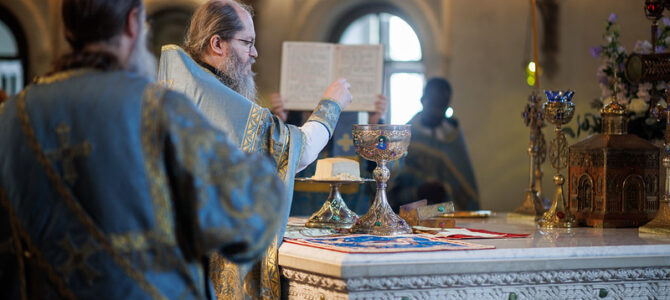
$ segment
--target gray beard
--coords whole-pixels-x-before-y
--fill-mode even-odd
[[[133,47],[129,60],[128,66],[129,71],[135,72],[142,76],[147,78],[152,82],[156,80],[157,76],[157,61],[154,55],[148,50],[147,43],[147,31],[146,26],[143,26],[141,35],[140,36]]]
[[[217,66],[217,76],[221,82],[236,92],[248,99],[254,102],[257,102],[257,90],[254,79],[255,73],[251,72],[247,75],[244,74],[245,65],[241,62],[241,60],[234,54],[227,56],[222,65]],[[253,59],[249,63],[253,65],[254,61]]]

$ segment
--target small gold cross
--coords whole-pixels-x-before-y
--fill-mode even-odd
[[[90,153],[92,148],[90,144],[86,141],[80,144],[74,146],[70,146],[70,138],[69,136],[70,128],[67,124],[61,123],[56,129],[60,146],[60,149],[50,151],[45,155],[52,161],[62,161],[63,171],[64,177],[67,182],[72,185],[76,182],[78,175],[76,172],[74,164],[74,158],[77,156],[88,156]]]
[[[341,148],[342,146],[343,151],[346,152],[353,146],[353,142],[351,137],[349,134],[345,134],[336,142]]]
[[[89,265],[87,261],[91,255],[95,254],[97,250],[95,245],[90,237],[88,237],[85,243],[79,247],[75,247],[69,234],[68,234],[57,244],[67,253],[67,260],[56,268],[64,277],[67,281],[75,271],[79,271],[81,276],[82,276],[90,286],[96,278],[100,277],[100,273],[96,271]]]

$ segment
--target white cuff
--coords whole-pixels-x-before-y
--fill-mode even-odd
[[[309,121],[299,128],[305,136],[305,143],[302,155],[298,164],[296,173],[303,170],[315,160],[317,159],[318,155],[327,144],[329,139],[329,133],[326,127],[321,123],[314,121]]]

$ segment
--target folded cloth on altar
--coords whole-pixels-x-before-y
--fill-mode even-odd
[[[481,229],[457,228],[433,228],[421,226],[413,226],[413,229],[417,232],[429,233],[434,235],[435,237],[453,239],[478,239],[482,238],[487,239],[514,238],[518,238],[527,237],[531,234],[524,234],[504,233],[489,231]]]
[[[359,235],[346,235],[329,237],[309,238],[285,238],[284,242],[340,252],[347,253],[362,253],[366,254],[383,253],[418,252],[441,251],[466,250],[471,250],[494,249],[496,246],[488,245],[483,245],[449,240],[426,234],[415,234],[413,235],[387,236]]]

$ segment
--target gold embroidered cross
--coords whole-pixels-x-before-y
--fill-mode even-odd
[[[63,123],[61,123],[56,129],[60,146],[60,149],[50,151],[45,155],[52,161],[62,160],[64,179],[71,185],[76,182],[78,175],[76,172],[74,164],[74,158],[77,156],[88,156],[90,153],[92,148],[90,144],[86,141],[80,144],[71,147],[69,137],[70,127]]]
[[[346,152],[353,146],[353,143],[352,139],[349,134],[345,134],[336,142],[341,148],[342,146],[343,151]]]
[[[90,237],[88,237],[85,243],[79,247],[75,247],[69,234],[68,234],[57,244],[66,252],[67,258],[65,262],[57,267],[57,271],[63,275],[67,281],[75,271],[79,271],[81,275],[90,286],[96,278],[100,277],[100,273],[96,271],[89,265],[87,261],[89,257],[97,252],[95,245]]]

